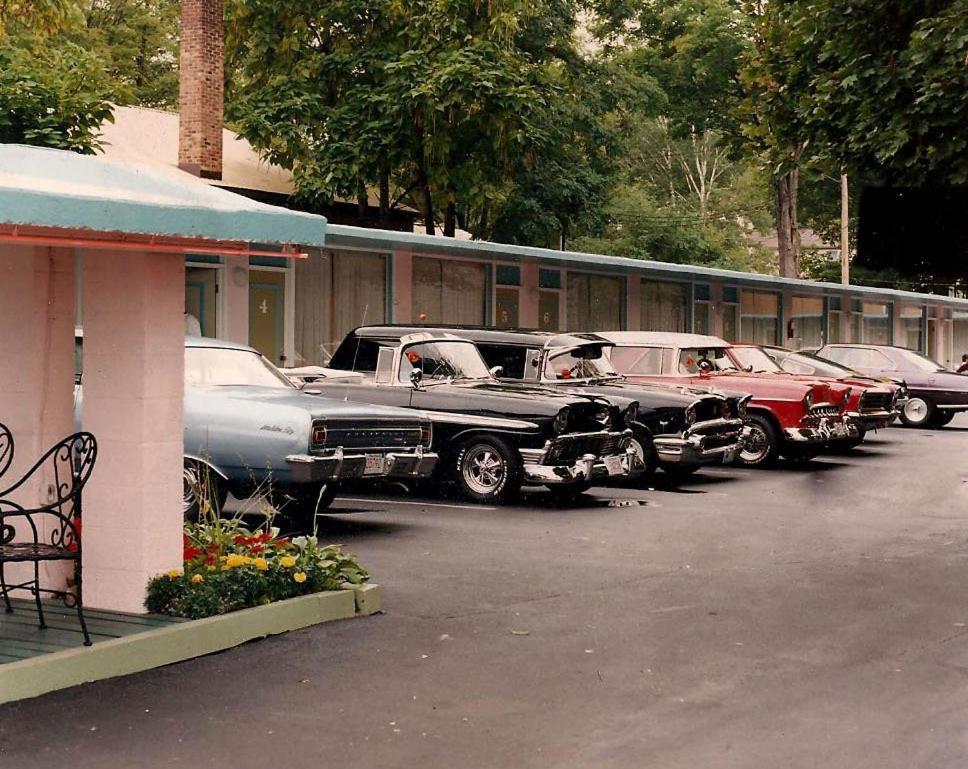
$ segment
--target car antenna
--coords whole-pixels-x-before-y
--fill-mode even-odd
[[[356,347],[354,354],[351,371],[355,372],[361,344],[361,339],[357,335]],[[368,303],[364,305],[360,326],[365,326],[366,317],[368,312]],[[348,391],[347,389],[344,393],[344,402],[349,400]]]

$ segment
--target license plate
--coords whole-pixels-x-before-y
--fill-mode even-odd
[[[384,470],[384,458],[382,455],[374,454],[367,454],[365,457],[365,461],[363,475],[383,474]]]
[[[617,475],[625,473],[621,457],[617,456],[606,456],[604,459],[605,466],[609,475]]]

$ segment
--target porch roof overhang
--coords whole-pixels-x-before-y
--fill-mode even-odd
[[[195,249],[206,242],[213,252],[236,248],[252,254],[261,245],[278,256],[291,255],[290,245],[325,246],[326,218],[264,204],[209,185],[186,173],[159,165],[132,165],[66,151],[10,144],[0,146],[0,237],[56,241],[67,232],[76,240],[93,240],[107,249],[114,243],[136,244],[148,250]]]

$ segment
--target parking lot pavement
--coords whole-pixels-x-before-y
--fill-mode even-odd
[[[362,768],[678,767],[964,768],[968,752],[968,416],[942,431],[888,429],[851,454],[767,472],[716,468],[678,490],[597,490],[571,508],[556,508],[539,492],[514,508],[495,509],[405,498],[340,498],[320,535],[356,551],[384,589],[385,615],[320,626],[171,667],[0,707],[0,767],[213,767]]]

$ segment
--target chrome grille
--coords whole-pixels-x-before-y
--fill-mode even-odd
[[[825,418],[841,418],[842,414],[840,407],[836,405],[828,403],[821,403],[811,407],[807,417],[808,419],[817,420]]]
[[[388,449],[417,446],[421,444],[421,423],[408,420],[329,420],[315,423],[326,427],[326,440],[322,446],[314,445],[312,450],[332,449],[337,447],[350,448],[358,448]]]
[[[621,454],[628,446],[630,441],[629,433],[609,432],[600,432],[563,435],[553,440],[546,454],[545,464],[558,464],[564,462],[572,462],[587,454],[592,454],[599,457]]]

